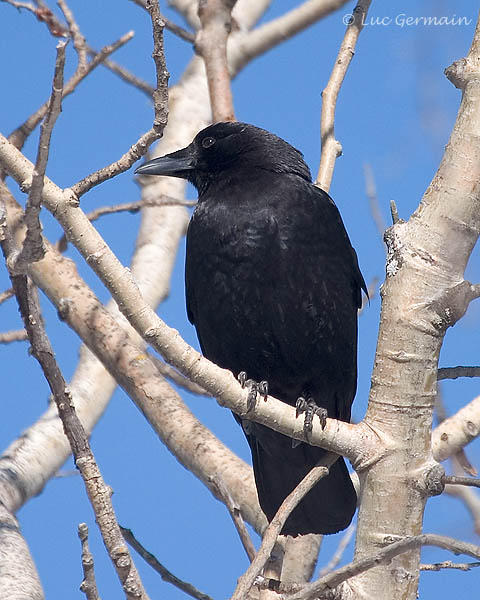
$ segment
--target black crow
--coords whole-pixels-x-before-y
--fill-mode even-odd
[[[318,405],[332,418],[349,422],[352,402],[356,391],[357,314],[365,284],[338,209],[328,194],[312,184],[311,175],[301,153],[276,135],[248,124],[237,122],[219,122],[201,131],[189,146],[163,157],[151,160],[136,170],[138,174],[181,177],[191,182],[198,190],[198,202],[188,227],[185,278],[188,317],[195,326],[203,353],[208,359],[242,377],[244,371],[253,381],[267,380],[269,393],[300,410]],[[324,450],[306,443],[292,444],[292,439],[266,427],[244,419],[241,423],[251,449],[256,484],[260,505],[270,521],[285,498],[325,454]],[[339,458],[330,468],[330,474],[316,485],[290,515],[282,531],[286,535],[335,533],[349,526],[356,507],[356,494],[343,458]]]

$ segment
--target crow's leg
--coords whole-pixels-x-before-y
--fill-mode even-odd
[[[247,407],[247,413],[254,409],[256,405],[257,394],[260,394],[263,398],[266,402],[268,395],[268,381],[263,381],[257,382],[251,379],[247,379],[247,375],[245,371],[243,371],[238,374],[237,378],[243,388],[248,388]]]

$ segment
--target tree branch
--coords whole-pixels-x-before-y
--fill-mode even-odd
[[[6,344],[11,343],[17,341],[24,341],[28,340],[28,335],[25,329],[21,329],[17,330],[13,330],[5,332],[0,333],[0,344]]]
[[[480,395],[465,406],[460,409],[456,414],[446,419],[432,431],[432,449],[435,460],[441,462],[455,454],[479,435],[480,431]]]
[[[252,541],[243,521],[239,507],[234,501],[223,481],[219,476],[216,476],[212,478],[212,483],[215,487],[217,491],[216,495],[220,498],[227,508],[241,541],[243,547],[251,563],[255,559],[256,551]]]
[[[231,12],[237,0],[199,0],[198,7],[198,14],[202,26],[197,34],[195,44],[196,49],[202,57],[205,63],[206,73],[212,111],[212,122],[225,121],[234,121],[235,119],[227,57],[227,40],[232,28]]]
[[[84,70],[87,66],[87,51],[85,38],[81,32],[79,27],[71,10],[64,0],[57,0],[57,3],[63,14],[68,25],[71,38],[78,57],[78,69]]]
[[[439,381],[447,379],[456,379],[462,377],[480,377],[480,367],[476,366],[458,366],[454,367],[447,367],[439,368],[437,374],[437,380]]]
[[[443,569],[451,569],[465,571],[469,571],[473,568],[480,566],[480,562],[464,563],[465,564],[454,563],[451,561],[443,561],[443,562],[431,564],[420,564],[419,568],[422,571],[440,571]]]
[[[14,296],[14,293],[12,288],[10,288],[4,291],[5,292],[0,293],[0,304],[1,304],[13,296]]]
[[[423,546],[436,546],[450,551],[456,554],[464,554],[480,559],[480,547],[451,538],[434,534],[423,534],[418,536],[409,537],[390,544],[378,552],[360,560],[355,561],[307,585],[299,592],[289,596],[289,600],[312,600],[325,591],[336,587],[348,579],[383,563],[387,563],[396,556]]]
[[[372,0],[359,0],[353,12],[352,19],[348,26],[337,56],[330,78],[322,94],[321,129],[321,154],[319,170],[315,184],[327,192],[329,191],[336,160],[342,153],[342,147],[339,141],[335,139],[334,127],[336,103],[340,89],[351,61],[354,55],[355,47]]]
[[[93,556],[89,548],[88,539],[88,527],[84,522],[78,525],[78,536],[81,542],[82,550],[81,556],[83,573],[84,579],[80,585],[80,589],[85,595],[87,600],[100,600],[98,593],[95,577],[94,564]]]
[[[268,560],[279,535],[289,515],[302,499],[314,486],[319,480],[328,475],[328,467],[322,464],[314,467],[310,471],[299,483],[296,487],[284,500],[272,520],[269,524],[264,533],[261,546],[254,559],[244,575],[240,577],[236,590],[232,596],[232,600],[242,600],[246,598],[251,588],[260,572]],[[338,457],[332,456],[323,461],[331,465]]]
[[[173,585],[190,596],[199,600],[213,600],[210,596],[201,592],[191,584],[180,579],[168,570],[165,566],[161,564],[155,556],[147,550],[144,547],[136,538],[131,530],[123,527],[121,527],[121,531],[124,538],[137,553],[160,575],[162,580]]]
[[[161,18],[164,22],[167,29],[182,39],[193,44],[195,41],[195,35],[191,32],[187,30],[168,19],[162,14]],[[143,9],[147,10],[146,0],[130,0],[132,1]]]
[[[35,166],[33,171],[31,184],[25,211],[25,223],[27,227],[26,236],[20,253],[15,256],[11,255],[9,268],[16,273],[26,272],[29,264],[41,260],[44,255],[44,250],[42,238],[42,229],[39,218],[41,207],[41,200],[44,181],[44,177],[49,155],[51,135],[56,121],[61,111],[61,105],[63,89],[63,74],[64,74],[66,42],[60,42],[57,46],[57,52],[51,96],[45,119],[42,124]]]
[[[451,485],[460,485],[480,488],[480,479],[470,478],[472,477],[454,476],[448,476],[444,475],[443,478],[443,483]]]

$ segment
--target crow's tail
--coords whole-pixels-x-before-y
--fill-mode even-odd
[[[297,485],[300,481],[326,454],[325,450],[303,443],[292,449],[292,439],[258,424],[251,423],[245,432],[252,452],[253,465],[258,496],[261,507],[270,522],[285,498]],[[318,482],[293,511],[283,527],[282,534],[294,536],[311,533],[320,534],[333,534],[346,528],[350,523],[356,509],[357,497],[344,460],[341,456],[330,468],[329,475]]]

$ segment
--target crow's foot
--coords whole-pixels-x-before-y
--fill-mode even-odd
[[[306,399],[302,397],[298,397],[296,404],[296,414],[297,418],[301,413],[305,412],[304,429],[305,436],[307,435],[312,431],[313,425],[313,419],[316,414],[319,418],[323,430],[326,425],[326,421],[328,414],[326,409],[317,406],[313,398]]]
[[[254,409],[256,405],[257,394],[260,394],[263,398],[266,402],[268,395],[268,382],[266,381],[257,382],[251,379],[247,379],[247,375],[245,371],[243,371],[238,374],[237,378],[243,388],[248,388],[247,407],[247,413]]]

